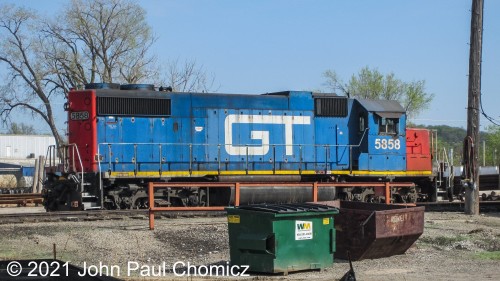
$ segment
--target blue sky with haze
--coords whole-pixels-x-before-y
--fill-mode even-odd
[[[171,60],[195,60],[204,67],[206,71],[215,75],[218,92],[231,93],[261,93],[288,90],[307,90],[324,89],[323,71],[332,69],[345,81],[364,67],[376,68],[383,73],[394,72],[397,77],[405,81],[426,80],[426,91],[435,95],[432,106],[411,121],[420,124],[466,127],[466,118],[471,0],[382,1],[284,0],[280,1],[260,0],[246,1],[210,0],[145,0],[137,2],[147,11],[148,21],[158,39],[152,50],[164,64]],[[482,97],[484,110],[492,117],[500,120],[500,15],[500,1],[485,0],[483,55]],[[32,8],[46,15],[56,14],[67,1],[57,0],[0,0],[0,3],[14,3]],[[491,125],[483,117],[480,127]],[[5,66],[0,63],[0,73],[5,72]]]

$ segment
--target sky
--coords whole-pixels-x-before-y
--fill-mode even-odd
[[[163,64],[173,60],[194,60],[209,73],[215,75],[215,84],[218,92],[252,94],[289,90],[325,90],[323,73],[327,70],[334,70],[345,82],[365,66],[376,69],[385,74],[392,72],[400,79],[407,82],[425,80],[427,92],[435,95],[434,100],[429,108],[410,121],[417,124],[432,125],[446,125],[466,128],[469,50],[471,6],[472,0],[434,0],[412,1],[388,0],[371,1],[309,0],[254,0],[250,1],[216,0],[144,0],[136,2],[147,11],[147,20],[158,39],[152,50]],[[500,100],[498,93],[500,86],[500,16],[496,15],[500,8],[500,1],[485,0],[482,69],[482,99],[484,112],[500,121]],[[13,3],[32,8],[46,15],[56,14],[67,0],[0,0],[0,3]],[[483,117],[480,122],[482,131],[491,124]],[[0,63],[0,74],[6,67]],[[62,114],[60,127],[64,127]]]

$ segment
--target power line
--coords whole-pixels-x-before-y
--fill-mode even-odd
[[[481,113],[485,118],[493,124],[497,126],[500,126],[500,123],[496,123],[499,122],[487,114],[485,112],[483,108],[482,101],[482,97],[481,97],[480,101],[480,105]],[[482,94],[480,95],[482,96]]]

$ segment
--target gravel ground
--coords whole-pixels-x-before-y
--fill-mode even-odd
[[[186,280],[187,277],[176,277],[168,270],[175,262],[182,262],[194,265],[226,264],[229,259],[227,225],[225,217],[207,218],[193,218],[157,219],[154,232],[148,229],[148,220],[144,217],[102,221],[33,223],[0,225],[0,259],[18,259],[51,258],[53,245],[57,244],[57,258],[78,265],[115,265],[121,268],[120,278],[128,280]],[[488,214],[477,216],[471,216],[455,213],[425,213],[425,232],[413,247],[408,250],[406,254],[379,259],[353,262],[354,269],[359,280],[500,280],[500,214]],[[348,262],[336,259],[334,265],[322,271],[310,271],[291,274],[287,276],[264,275],[244,277],[251,280],[337,280],[349,269]],[[128,262],[132,262],[130,267],[146,265],[157,267],[167,264],[167,276],[161,279],[139,277],[138,271],[133,271],[131,277],[126,278]],[[189,278],[188,280],[205,280],[208,278]]]

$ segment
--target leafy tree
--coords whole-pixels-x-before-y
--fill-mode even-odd
[[[487,127],[487,132],[486,136],[481,136],[480,138],[485,140],[486,146],[486,154],[485,152],[486,160],[486,165],[500,165],[500,127],[495,125],[490,125],[492,126]],[[481,153],[482,149],[480,149]],[[481,156],[482,158],[482,152]]]
[[[324,84],[328,88],[335,91],[339,90],[351,96],[366,99],[378,99],[395,100],[399,101],[406,110],[409,117],[414,117],[429,106],[433,98],[433,94],[425,93],[425,81],[419,81],[405,82],[395,77],[394,72],[384,75],[376,69],[371,69],[368,67],[363,67],[357,75],[353,75],[346,85],[333,70],[328,70],[323,73],[326,80]]]
[[[457,127],[453,127],[445,125],[438,125],[436,126],[428,126],[425,128],[437,131],[437,146],[439,150],[438,154],[438,160],[443,161],[444,152],[449,157],[449,153],[452,148],[453,150],[453,159],[447,159],[455,165],[462,165],[463,151],[463,145],[464,139],[466,135],[466,130],[462,128]]]
[[[446,125],[428,126],[419,126],[411,125],[411,127],[418,127],[427,129],[437,131],[437,139],[438,155],[436,159],[442,161],[443,155],[445,153],[449,154],[450,150],[453,149],[453,165],[462,165],[464,138],[467,136],[465,128],[451,127]],[[486,165],[500,165],[500,127],[496,126],[487,127],[487,132],[480,132],[480,139],[485,141],[486,145],[485,162]],[[476,144],[480,146],[479,164],[483,166],[483,142]]]

